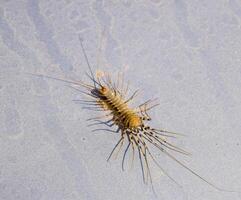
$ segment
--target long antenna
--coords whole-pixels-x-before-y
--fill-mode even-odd
[[[96,88],[96,85],[97,81],[96,81],[91,67],[86,53],[83,45],[83,40],[80,35],[78,35],[79,37],[80,44],[85,58],[90,72],[91,78],[93,80],[95,88]]]

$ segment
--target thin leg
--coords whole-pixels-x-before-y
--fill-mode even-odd
[[[119,140],[112,150],[107,160],[108,161],[109,161],[113,154],[115,150],[124,139],[124,138],[125,137],[121,136],[120,140]]]
[[[129,99],[124,102],[124,104],[125,104],[132,100],[137,94],[139,90],[136,90]]]
[[[126,153],[127,153],[131,143],[130,144],[130,140],[129,142],[126,149],[125,150],[124,155],[123,153],[122,166],[122,171],[124,171],[124,163],[126,155]]]

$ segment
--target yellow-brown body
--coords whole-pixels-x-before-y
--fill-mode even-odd
[[[127,129],[134,130],[141,126],[143,123],[142,119],[135,110],[128,107],[128,105],[118,93],[108,88],[103,86],[103,87],[99,89],[100,98],[99,102],[102,107],[106,110],[107,110],[111,111],[113,118],[114,123],[121,129]]]

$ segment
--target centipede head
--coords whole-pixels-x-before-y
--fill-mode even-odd
[[[107,87],[101,85],[100,87],[97,87],[91,90],[91,94],[95,96],[97,98],[105,97],[109,90]]]
[[[99,91],[101,95],[106,95],[109,90],[107,87],[103,86],[101,86],[101,89],[100,87]]]

